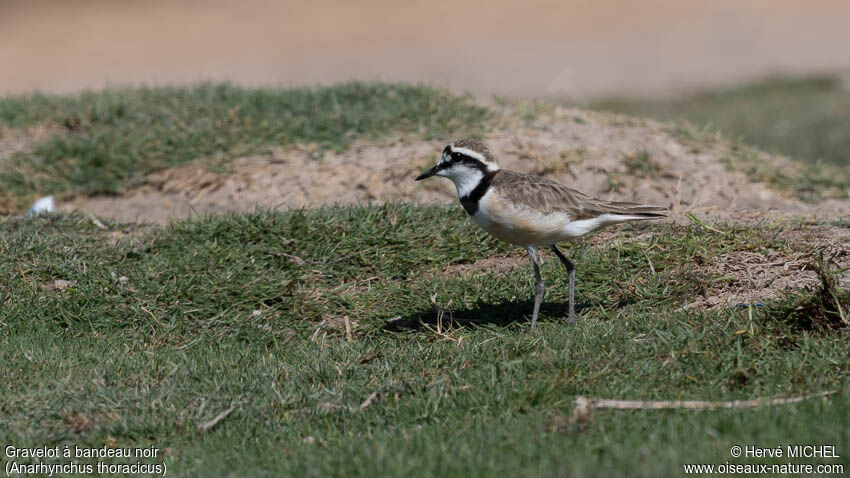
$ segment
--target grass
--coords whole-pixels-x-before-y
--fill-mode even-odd
[[[608,99],[592,104],[592,108],[666,120],[685,121],[681,129],[688,136],[704,136],[708,133],[718,131],[731,138],[738,144],[738,151],[731,155],[728,161],[730,167],[779,188],[792,191],[801,198],[816,201],[825,197],[847,197],[850,187],[850,92],[836,76],[821,76],[810,78],[774,78],[750,85],[707,91],[685,98],[661,101],[646,101],[627,99]],[[774,165],[756,159],[758,155],[746,145],[755,146],[766,151],[782,154],[799,161],[799,165],[793,173],[784,172]]]
[[[246,89],[224,84],[206,84],[190,87],[114,89],[71,96],[37,95],[0,99],[0,126],[22,129],[44,124],[58,131],[28,151],[14,155],[0,171],[0,188],[12,197],[20,208],[37,195],[69,196],[78,194],[119,193],[129,187],[142,183],[150,172],[187,163],[199,159],[210,158],[224,164],[232,157],[261,153],[272,147],[296,144],[314,145],[318,155],[324,149],[341,149],[360,137],[370,139],[393,134],[411,134],[429,139],[462,133],[478,135],[491,118],[487,109],[475,104],[470,97],[453,95],[432,87],[386,84],[349,83],[326,87],[281,89]]]
[[[224,84],[205,84],[189,87],[114,89],[71,96],[40,95],[0,98],[0,130],[48,127],[49,135],[21,152],[0,160],[0,211],[22,211],[38,196],[53,194],[62,199],[82,194],[117,194],[145,182],[151,172],[200,160],[208,167],[226,168],[233,157],[263,153],[274,147],[298,144],[314,151],[318,157],[324,149],[341,150],[358,138],[373,139],[389,135],[413,135],[427,139],[482,135],[495,121],[493,113],[467,96],[456,96],[436,88],[410,85],[350,83],[326,87],[279,89],[246,89]],[[730,168],[810,201],[847,196],[850,179],[850,94],[835,77],[820,77],[808,79],[775,79],[749,86],[706,92],[688,98],[663,102],[614,99],[594,103],[592,107],[669,120],[685,120],[677,130],[683,138],[698,138],[697,145],[719,129],[737,145],[725,160]],[[792,172],[764,160],[749,144],[801,160]],[[554,102],[519,102],[517,115],[526,120],[552,111]],[[637,155],[630,167],[642,175],[647,167]],[[615,191],[619,183],[612,179],[607,189]]]
[[[622,99],[610,99],[594,103],[593,108],[612,110],[637,116],[652,117],[667,120],[686,119],[699,127],[708,125],[765,150],[783,154],[808,162],[821,161],[838,165],[850,165],[850,92],[837,77],[827,76],[807,78],[775,78],[749,85],[702,92],[687,98],[662,101],[641,101]]]
[[[784,462],[788,460],[731,458],[732,445],[835,444],[841,459],[803,462],[847,464],[850,356],[848,328],[806,327],[788,317],[789,301],[709,311],[680,308],[705,292],[713,278],[696,278],[690,268],[734,251],[795,253],[810,247],[783,234],[790,223],[746,227],[720,223],[717,234],[700,226],[639,225],[622,228],[621,239],[597,248],[574,246],[568,252],[577,264],[579,322],[571,327],[565,324],[565,273],[550,256],[542,268],[548,287],[538,335],[528,334],[533,279],[529,268],[456,276],[442,273],[443,267],[511,251],[474,228],[459,209],[391,204],[201,218],[140,230],[114,224],[105,232],[79,216],[0,220],[0,359],[5,364],[6,384],[0,391],[0,443],[18,446],[159,447],[169,471],[177,476],[362,476],[387,475],[680,476],[684,463]],[[666,411],[597,411],[588,423],[570,423],[572,403],[577,394],[609,398],[723,400],[796,395],[838,389],[834,398],[772,408],[702,412]],[[438,325],[429,303],[431,296],[451,310],[455,326]],[[197,428],[231,406],[234,411],[206,432]]]
[[[533,282],[530,267],[457,275],[443,272],[447,265],[471,263],[494,254],[520,254],[473,227],[460,209],[393,204],[195,218],[163,227],[113,224],[103,231],[82,215],[0,219],[0,355],[6,379],[0,393],[0,446],[156,447],[167,469],[177,476],[364,476],[387,475],[679,476],[686,463],[835,463],[847,466],[850,358],[847,291],[841,290],[821,267],[822,287],[763,304],[736,304],[717,310],[682,308],[731,280],[726,274],[705,277],[700,268],[729,253],[806,254],[815,262],[822,253],[794,232],[806,224],[635,225],[622,227],[618,238],[598,247],[572,246],[568,253],[577,263],[579,324],[566,326],[566,277],[559,263],[548,256],[542,270],[548,286],[538,335],[528,334]],[[107,91],[76,96],[36,96],[0,100],[0,125],[20,129],[47,124],[51,137],[7,159],[12,167],[0,170],[0,186],[20,207],[37,194],[115,193],[143,181],[148,172],[201,159],[220,161],[279,145],[311,144],[315,151],[344,148],[354,140],[398,133],[430,138],[484,131],[492,115],[466,98],[419,86],[349,84],[324,88],[259,91],[223,85]],[[814,393],[838,389],[832,398],[751,410],[683,411],[596,411],[590,420],[572,421],[573,401],[577,395],[624,399],[732,400]],[[765,165],[756,152],[742,144],[730,151],[729,166],[814,199],[842,182],[835,166],[790,172]],[[841,459],[777,460],[730,457],[732,445],[780,446],[812,443],[835,444]],[[715,100],[741,104],[760,98],[740,113],[780,99],[757,87],[744,96],[705,100],[697,110],[708,111]],[[658,167],[644,151],[622,158],[631,174],[654,176]],[[430,304],[431,296],[451,313],[440,322]],[[794,94],[809,96],[818,88],[803,81]],[[539,106],[520,113],[527,118],[546,110]],[[106,463],[135,463],[135,459],[106,459]],[[836,93],[824,82],[823,95]]]

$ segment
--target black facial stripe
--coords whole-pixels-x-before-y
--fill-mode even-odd
[[[471,216],[475,214],[479,208],[479,201],[484,196],[491,185],[494,177],[500,172],[498,170],[494,172],[487,172],[482,178],[474,189],[467,195],[459,199],[466,212]]]
[[[452,152],[450,155],[450,162],[447,162],[447,168],[454,164],[463,164],[473,168],[485,171],[487,170],[487,166],[483,162],[476,158],[471,157],[458,152]]]
[[[466,157],[465,156],[461,164],[486,172],[488,168],[483,162],[477,159]]]

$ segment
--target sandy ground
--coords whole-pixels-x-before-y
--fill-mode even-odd
[[[850,43],[850,3],[843,0],[719,0],[704,2],[672,0],[619,0],[599,3],[588,0],[471,1],[445,0],[395,2],[388,0],[341,1],[205,0],[155,0],[140,2],[93,0],[62,2],[43,0],[1,0],[0,11],[0,94],[41,90],[61,92],[119,84],[192,82],[225,79],[248,85],[309,85],[354,79],[425,82],[480,94],[495,93],[528,96],[567,96],[578,102],[605,94],[665,95],[700,87],[728,84],[776,73],[807,73],[850,69],[846,46]]]
[[[667,206],[680,220],[684,211],[697,211],[715,218],[734,219],[748,210],[765,214],[830,218],[850,215],[850,199],[825,201],[816,205],[802,202],[726,169],[721,158],[732,153],[724,141],[695,142],[678,138],[663,124],[607,114],[560,107],[551,115],[544,115],[534,124],[524,125],[507,110],[505,116],[508,126],[486,137],[502,168],[545,176],[603,199],[636,201]],[[256,207],[273,208],[315,207],[323,204],[395,200],[452,204],[458,201],[450,180],[412,181],[415,176],[435,163],[444,143],[399,138],[379,143],[358,143],[342,153],[327,152],[320,160],[313,159],[315,152],[304,148],[281,148],[267,155],[237,158],[230,173],[211,173],[202,160],[188,166],[161,171],[150,176],[147,184],[117,197],[81,197],[61,206],[66,212],[75,209],[118,220],[164,222],[198,213],[219,213],[250,210]],[[771,157],[772,164],[792,166],[787,158]],[[635,160],[645,153],[648,161]]]

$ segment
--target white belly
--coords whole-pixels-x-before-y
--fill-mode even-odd
[[[486,231],[501,240],[513,244],[523,246],[533,245],[538,246],[547,246],[583,235],[588,231],[581,232],[585,227],[579,227],[583,221],[571,221],[569,215],[565,213],[557,213],[543,214],[521,206],[517,207],[507,203],[499,198],[491,188],[479,201],[479,208],[472,217],[473,221]]]

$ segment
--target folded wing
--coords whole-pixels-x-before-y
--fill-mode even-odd
[[[632,220],[663,218],[667,216],[665,207],[628,202],[606,201],[595,198],[550,180],[539,177],[502,170],[494,178],[493,184],[511,203],[523,205],[543,214],[562,212],[568,214],[573,221],[607,216],[616,222]]]

